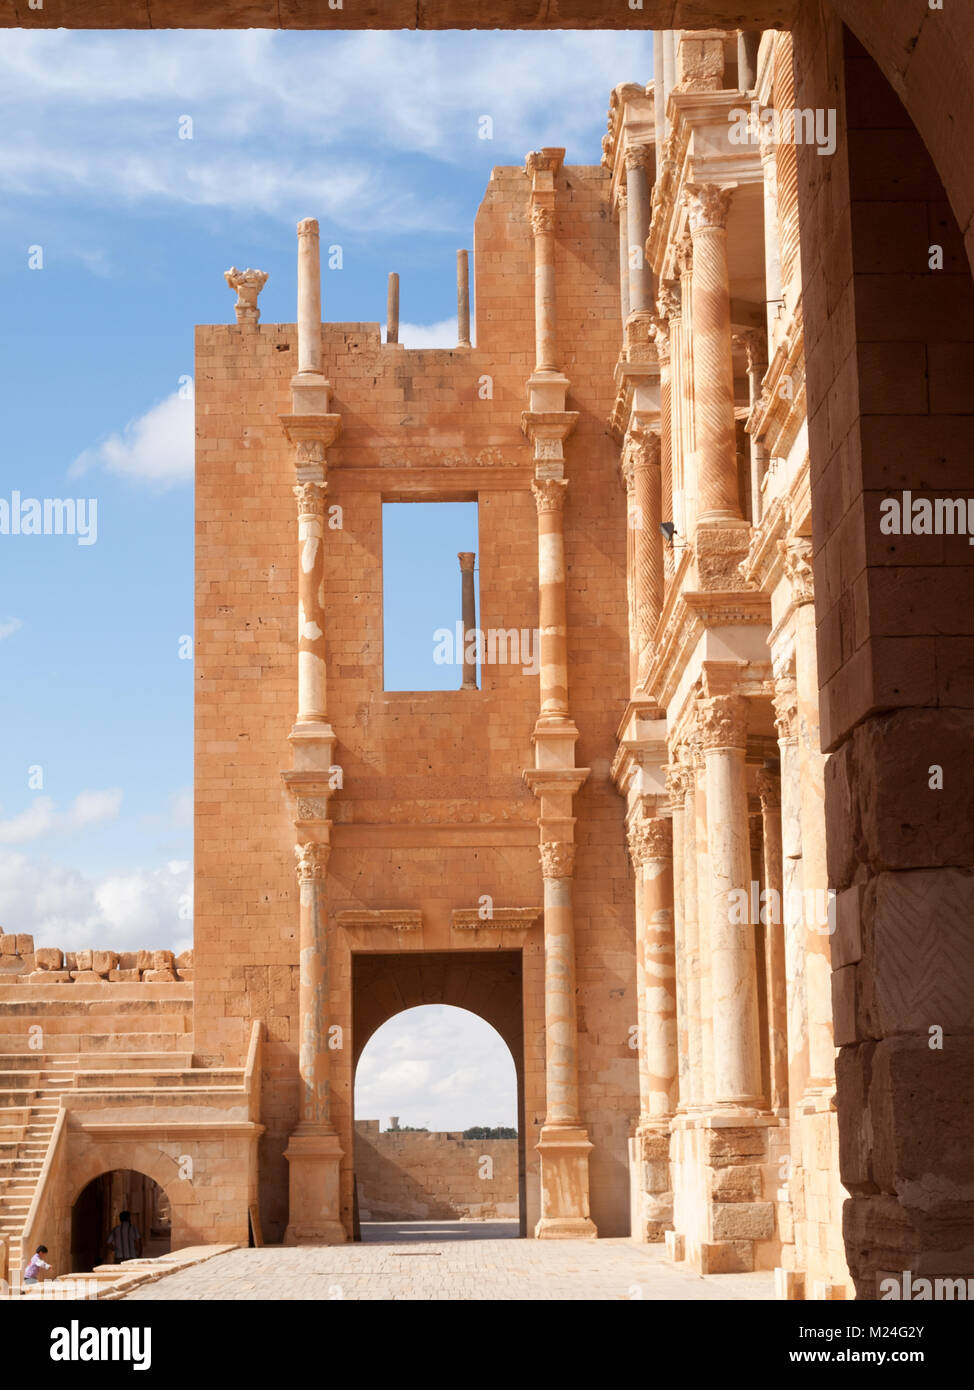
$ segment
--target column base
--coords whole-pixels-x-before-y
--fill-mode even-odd
[[[343,1154],[337,1134],[299,1127],[291,1134],[285,1156],[289,1164],[289,1220],[284,1239],[284,1245],[315,1244],[339,1244],[347,1242],[348,1234],[341,1220],[339,1170]]]
[[[750,539],[750,525],[741,519],[698,518],[693,538],[695,572],[691,579],[691,586],[701,591],[715,591],[724,592],[745,590],[748,586],[738,567],[747,557]]]
[[[534,1232],[536,1239],[590,1239],[597,1237],[597,1229],[589,1214],[589,1155],[593,1147],[584,1128],[573,1126],[554,1126],[544,1125],[536,1148],[541,1158],[541,1215]]]
[[[778,1128],[773,1117],[742,1107],[729,1107],[700,1113],[677,1116],[673,1123],[673,1160],[676,1189],[676,1225],[682,1238],[686,1262],[700,1274],[770,1269],[780,1262],[780,1241],[776,1227],[774,1203],[769,1194],[769,1130]]]
[[[669,1157],[670,1140],[668,1120],[660,1123],[639,1123],[635,1134],[629,1141],[631,1238],[638,1243],[662,1243],[673,1224],[673,1196]]]

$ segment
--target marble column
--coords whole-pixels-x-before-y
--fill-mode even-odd
[[[322,368],[321,333],[321,303],[319,227],[316,219],[304,219],[297,225],[298,243],[298,287],[297,310],[298,346],[298,373],[320,375]]]
[[[468,251],[464,250],[457,250],[457,257],[458,335],[458,347],[465,348],[471,347],[470,328],[469,265]]]
[[[735,897],[750,882],[750,850],[745,762],[748,705],[742,696],[722,695],[699,701],[700,733],[706,761],[708,832],[711,889],[710,942],[713,1011],[715,1104],[720,1108],[757,1107],[762,1101],[754,927],[732,910]]]
[[[755,330],[747,330],[734,338],[745,350],[749,385],[749,408],[753,411],[762,394],[762,383],[767,367],[767,348],[764,334]],[[754,527],[760,524],[762,513],[762,494],[761,487],[767,468],[767,450],[762,438],[750,434],[749,441],[750,485],[751,493],[751,520]]]
[[[809,1076],[808,1023],[802,890],[801,798],[797,724],[797,694],[794,676],[785,670],[774,679],[773,698],[780,756],[781,834],[782,856],[782,914],[787,992],[788,1087],[790,1108],[794,1110],[804,1093]]]
[[[298,505],[298,708],[296,724],[327,724],[326,704],[325,617],[323,599],[323,546],[327,483],[324,479],[325,447],[323,440],[310,439],[297,444],[297,475],[320,473],[320,479],[309,477],[297,483],[293,489]]]
[[[300,903],[299,918],[299,1071],[301,1083],[299,1124],[290,1137],[286,1155],[289,1165],[289,1221],[284,1244],[345,1242],[347,1236],[340,1218],[339,1170],[342,1153],[332,1120],[330,1105],[328,1030],[329,987],[327,929],[326,872],[330,849],[328,843],[310,842],[295,846]]]
[[[476,609],[474,571],[475,553],[462,551],[458,556],[461,575],[461,598],[463,641],[463,671],[461,689],[477,690],[477,661],[475,641],[476,627]]]
[[[679,506],[675,508],[674,520],[681,536],[685,539],[694,531],[697,511],[696,440],[693,403],[695,398],[693,343],[693,259],[692,240],[687,233],[675,248],[675,261],[679,274],[680,296],[680,316],[673,324],[672,399],[676,407],[674,445],[679,457],[674,472],[675,485],[678,489]]]
[[[388,278],[387,297],[387,322],[386,343],[391,344],[398,343],[399,327],[399,274],[391,271]]]
[[[573,843],[547,840],[540,847],[544,886],[545,987],[545,1056],[546,1114],[538,1149],[541,1155],[542,1213],[534,1234],[539,1238],[575,1238],[597,1235],[589,1213],[588,1161],[592,1146],[581,1123],[579,1111],[574,925],[572,892],[575,852]]]
[[[636,611],[636,537],[639,521],[635,495],[635,472],[631,449],[625,444],[621,454],[620,470],[626,494],[627,541],[626,568],[627,598],[627,626],[629,641],[629,677],[630,691],[635,693],[638,677],[639,655],[639,643]]]
[[[659,320],[654,333],[660,372],[661,520],[672,521],[674,516],[673,497],[673,453],[672,358],[671,319],[679,311],[679,299],[672,285],[661,286],[657,301]],[[674,566],[674,549],[666,545],[662,551],[664,580],[672,576]]]
[[[736,465],[736,435],[726,223],[732,190],[712,184],[686,186],[693,248],[693,346],[695,379],[699,384],[694,401],[697,465],[698,523],[742,521]]]
[[[651,146],[638,144],[627,147],[625,154],[627,177],[627,236],[629,251],[629,315],[648,314],[653,308],[652,271],[645,259],[645,243],[648,235],[651,209],[648,165],[652,157]]]
[[[661,449],[659,432],[638,426],[630,430],[628,441],[633,465],[635,512],[635,577],[636,623],[638,645],[637,688],[644,688],[651,666],[655,636],[663,606],[663,548],[661,531]]]
[[[530,222],[534,237],[535,263],[536,372],[556,372],[556,341],[554,208],[534,204],[530,211]]]
[[[677,987],[678,1110],[685,1110],[689,1102],[690,1089],[689,1072],[689,1042],[691,1025],[688,1008],[689,992],[689,963],[687,955],[686,925],[684,891],[684,786],[683,769],[675,763],[666,768],[666,785],[671,814],[671,829],[674,931]]]
[[[803,893],[806,992],[808,1013],[809,1089],[820,1092],[832,1092],[835,1072],[831,993],[831,962],[830,929],[834,921],[828,888],[824,802],[824,770],[826,759],[821,751],[819,725],[819,699],[811,540],[792,536],[783,546],[784,565],[791,582],[794,610],[796,699],[801,828],[801,878]]]
[[[769,350],[772,350],[774,326],[781,311],[782,299],[782,284],[777,209],[777,182],[775,144],[770,124],[762,121],[760,133],[760,154],[763,178],[765,293],[767,313],[767,330]]]
[[[535,479],[532,483],[538,514],[539,578],[539,629],[540,703],[539,724],[563,722],[569,718],[567,663],[566,579],[563,522],[564,506],[568,483],[564,478]]]
[[[762,826],[763,880],[769,896],[763,909],[765,949],[766,985],[768,1004],[770,1093],[769,1099],[772,1110],[779,1113],[788,1109],[787,981],[785,965],[784,931],[780,908],[783,890],[782,869],[781,786],[779,773],[766,767],[758,772],[757,787],[761,805]]]
[[[687,985],[688,1045],[688,1104],[692,1109],[702,1106],[705,1098],[704,1077],[704,1022],[702,1010],[702,984],[698,905],[699,880],[697,846],[696,770],[691,760],[682,768],[677,785],[679,795],[682,790],[684,811],[683,818],[683,889],[684,931]]]

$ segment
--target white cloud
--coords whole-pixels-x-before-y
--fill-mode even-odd
[[[10,618],[5,621],[0,622],[0,641],[16,633],[23,625],[22,620],[15,618]]]
[[[120,950],[143,949],[187,949],[192,943],[191,909],[192,871],[187,861],[175,861],[154,869],[141,869],[92,881],[75,869],[25,856],[20,853],[0,851],[0,922],[7,931],[30,933],[38,946],[55,946],[72,950],[89,947]]]
[[[400,324],[399,342],[408,349],[456,348],[457,344],[457,322],[455,318],[449,318],[430,325],[421,325],[406,323]]]
[[[6,820],[0,822],[0,843],[18,844],[56,833],[67,833],[117,818],[122,803],[122,791],[118,788],[101,791],[84,791],[77,796],[67,812],[58,814],[54,800],[46,796],[37,797],[29,808]]]
[[[121,435],[115,432],[99,444],[82,452],[67,470],[70,477],[80,476],[98,466],[112,473],[161,488],[192,480],[194,473],[194,402],[175,392],[126,425]]]
[[[595,32],[436,34],[381,32],[276,34],[262,31],[87,34],[8,30],[0,56],[0,116],[6,136],[0,156],[0,189],[24,197],[84,195],[102,203],[170,202],[267,215],[284,222],[312,214],[371,233],[380,225],[394,232],[443,225],[458,218],[452,197],[416,196],[412,171],[396,155],[421,155],[447,165],[521,162],[527,150],[549,144],[569,146],[569,162],[596,163],[610,89],[622,80],[647,81],[653,72],[649,36]],[[192,118],[192,139],[179,139],[180,120]],[[491,140],[481,138],[485,116],[492,122]]]
[[[487,1023],[471,1012],[450,1006],[432,1005],[409,1009],[391,1019],[374,1034],[364,1050],[356,1073],[355,1112],[358,1119],[379,1119],[384,1128],[393,1114],[401,1118],[399,1122],[439,1130],[460,1130],[477,1125],[517,1125],[516,1078],[513,1060],[505,1043]]]

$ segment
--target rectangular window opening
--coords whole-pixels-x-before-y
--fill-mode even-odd
[[[383,652],[383,686],[386,691],[442,691],[480,688],[480,671],[478,661],[479,600],[478,507],[477,501],[386,501],[382,507]]]

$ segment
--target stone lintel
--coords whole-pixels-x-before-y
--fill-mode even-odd
[[[456,909],[451,913],[452,927],[456,930],[527,930],[537,926],[543,915],[543,909],[539,907],[529,908],[502,908],[494,907],[486,920],[481,915],[481,908]]]
[[[334,918],[338,926],[348,930],[381,928],[404,932],[419,931],[422,927],[422,912],[418,910],[366,910],[344,910],[337,913]]]
[[[553,793],[562,793],[571,796],[575,795],[584,783],[590,772],[589,768],[564,767],[566,768],[531,768],[523,770],[522,777],[525,783],[536,796],[541,797]]]

